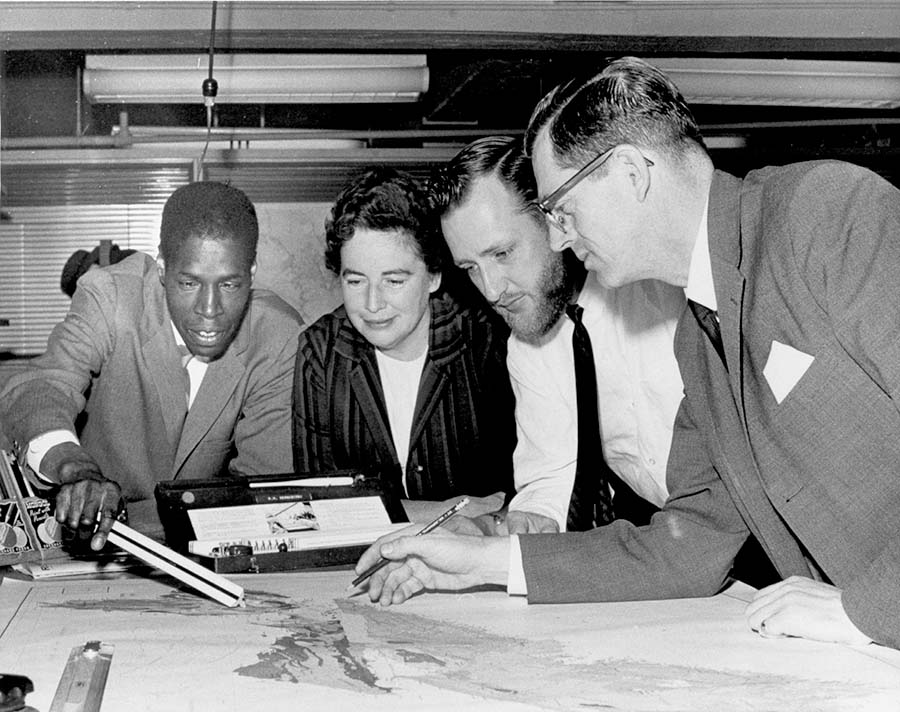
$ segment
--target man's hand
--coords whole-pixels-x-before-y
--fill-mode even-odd
[[[90,548],[96,551],[102,549],[112,526],[124,505],[119,485],[103,476],[98,465],[85,450],[75,443],[67,442],[51,448],[44,457],[40,465],[41,472],[60,483],[61,487],[56,497],[55,519],[74,535],[76,547],[90,538]]]
[[[829,642],[852,644],[864,644],[873,642],[851,622],[842,605],[841,590],[833,586],[807,578],[794,576],[760,590],[745,611],[750,628],[767,637],[794,636]]]
[[[511,511],[507,513],[506,523],[509,534],[554,533],[559,532],[559,526],[557,521],[549,517],[535,513],[523,511]]]
[[[489,514],[484,514],[474,517],[469,517],[459,514],[442,523],[441,528],[454,533],[464,535],[475,536],[490,535],[494,533],[493,515]]]
[[[442,528],[425,536],[404,536],[388,535],[377,540],[361,557],[355,568],[359,575],[383,557],[392,561],[368,579],[369,598],[386,606],[401,603],[422,590],[457,590],[484,584],[506,585],[508,574],[509,538],[505,537],[458,535]]]

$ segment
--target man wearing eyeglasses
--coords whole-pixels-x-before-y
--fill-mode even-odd
[[[533,172],[521,138],[490,136],[473,141],[436,172],[428,186],[452,258],[511,329],[507,362],[516,399],[517,446],[514,455],[516,493],[506,517],[480,517],[482,527],[492,533],[523,533],[582,530],[596,527],[598,515],[622,517],[644,524],[666,499],[665,469],[675,416],[682,394],[682,384],[672,346],[676,323],[686,304],[681,290],[659,282],[646,281],[615,290],[603,288],[570,251],[551,251],[546,220],[535,204],[537,193]],[[585,463],[579,440],[579,426],[591,426],[596,418],[580,423],[573,349],[574,322],[566,312],[578,306],[592,349],[599,426],[589,434],[590,446],[602,451],[609,469],[595,468],[582,488],[576,482]],[[595,487],[611,487],[611,511],[592,510],[589,516],[581,516]],[[455,517],[453,528],[461,532],[466,518]]]
[[[509,537],[425,537],[377,543],[359,562],[363,568],[382,555],[395,561],[371,581],[370,598],[393,604],[424,588],[457,588],[483,582],[514,586],[518,566],[530,601],[620,600],[711,595],[721,588],[736,551],[751,532],[758,538],[784,580],[760,590],[747,608],[747,626],[765,636],[793,636],[854,644],[873,642],[900,648],[900,477],[900,407],[900,191],[870,171],[841,162],[819,161],[753,170],[742,180],[714,169],[684,98],[660,71],[635,58],[614,61],[588,82],[558,87],[539,104],[530,123],[528,142],[544,211],[563,223],[553,247],[571,247],[604,284],[613,286],[651,277],[685,289],[690,306],[679,322],[674,346],[685,387],[667,469],[670,498],[648,527],[635,527],[621,520],[587,533]]]

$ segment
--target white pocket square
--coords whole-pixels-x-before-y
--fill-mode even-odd
[[[785,344],[773,340],[763,373],[777,403],[781,403],[799,381],[814,361],[814,357]]]

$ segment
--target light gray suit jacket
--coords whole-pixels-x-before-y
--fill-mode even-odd
[[[876,641],[900,648],[900,306],[900,192],[872,172],[838,162],[815,162],[751,172],[744,181],[717,171],[711,190],[709,213],[710,251],[728,372],[688,310],[678,326],[675,347],[687,394],[677,417],[667,476],[671,497],[649,526],[639,529],[622,522],[584,534],[524,536],[521,541],[530,601],[642,599],[710,595],[724,585],[734,556],[750,530],[755,534],[782,576],[799,575],[824,578],[843,590],[843,604],[853,623]]]
[[[224,355],[210,364],[187,417],[181,362],[155,261],[141,253],[108,268],[90,271],[80,281],[66,319],[53,329],[46,352],[34,360],[28,370],[9,379],[0,396],[0,417],[7,435],[24,448],[32,438],[53,429],[78,429],[81,441],[107,476],[119,483],[128,502],[152,500],[155,483],[166,479],[212,477],[229,472],[248,474],[291,472],[291,386],[297,338],[303,323],[296,311],[271,292],[254,289],[240,330]]]

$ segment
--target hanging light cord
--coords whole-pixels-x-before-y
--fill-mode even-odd
[[[206,109],[207,131],[203,150],[200,159],[200,171],[202,177],[205,158],[211,135],[213,112],[218,89],[218,85],[213,76],[214,52],[215,40],[217,3],[215,0],[212,4],[212,12],[209,47],[209,64],[208,77],[202,82],[202,93]]]

